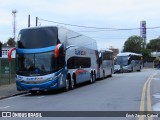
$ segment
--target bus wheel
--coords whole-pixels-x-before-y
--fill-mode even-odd
[[[75,83],[74,79],[71,79],[70,82],[70,88],[71,90],[75,88]]]
[[[96,80],[96,75],[94,73],[92,77],[92,82],[94,83]]]
[[[93,83],[93,74],[91,72],[90,77],[90,83]]]
[[[69,81],[67,77],[66,79],[65,83],[66,81],[65,89],[66,93],[69,89]]]

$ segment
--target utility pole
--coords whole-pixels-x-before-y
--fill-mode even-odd
[[[146,48],[146,31],[147,33],[146,28],[146,21],[141,21],[140,24],[140,36],[142,37],[143,41],[143,48]]]
[[[38,26],[38,17],[36,17],[36,26]]]
[[[15,40],[16,28],[16,20],[15,22],[17,10],[15,9],[16,10],[12,10],[13,20],[13,36],[15,42]]]
[[[28,27],[30,27],[30,15],[28,15]]]

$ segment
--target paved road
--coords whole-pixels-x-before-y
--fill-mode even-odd
[[[145,111],[149,109],[159,111],[160,101],[160,70],[145,69],[140,72],[127,73],[121,74],[114,74],[113,77],[98,81],[93,84],[87,84],[79,87],[71,91],[67,92],[55,92],[57,93],[52,92],[35,95],[27,94],[0,100],[0,111],[138,111],[142,110]],[[138,118],[131,118],[133,117],[125,118],[90,118],[92,117],[84,118],[81,117],[77,118],[53,118],[56,119],[69,119],[67,120],[74,119],[92,119],[90,120],[96,119],[100,120],[103,119],[120,120],[118,119],[125,120],[138,120]],[[54,119],[52,118],[42,118],[45,119]],[[151,105],[151,109],[147,107]],[[148,100],[150,96],[150,101]]]

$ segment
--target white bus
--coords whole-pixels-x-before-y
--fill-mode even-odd
[[[103,79],[108,76],[112,76],[113,70],[113,51],[111,50],[100,50],[99,53],[99,60],[100,74],[100,78],[104,78]]]
[[[66,91],[74,88],[76,84],[81,83],[86,81],[90,81],[91,83],[95,82],[97,76],[98,62],[97,64],[98,59],[98,55],[97,44],[95,40],[62,27],[48,26],[42,27],[36,27],[23,29],[20,31],[18,36],[17,47],[10,50],[8,54],[9,61],[11,58],[11,54],[13,50],[16,50],[16,81],[17,89],[20,91],[26,90],[32,93],[36,93],[38,91],[55,90],[53,89],[65,88]]]
[[[121,67],[118,67],[122,70],[120,71],[126,71],[130,72],[135,71],[141,71],[142,67],[142,55],[140,54],[138,54],[130,52],[123,52],[125,53],[121,53],[117,54],[115,62],[116,67],[118,65]]]
[[[90,80],[90,84],[91,83],[95,82],[97,75],[97,66],[96,59],[97,59],[95,51],[91,49],[81,47],[71,46],[73,47],[69,47],[66,52],[66,58],[68,73],[67,73],[70,79],[68,80],[74,80],[71,82],[75,82],[71,85],[74,85]]]

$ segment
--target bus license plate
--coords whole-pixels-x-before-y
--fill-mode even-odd
[[[39,88],[32,88],[32,90],[39,90]]]

